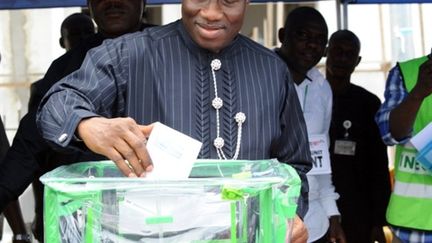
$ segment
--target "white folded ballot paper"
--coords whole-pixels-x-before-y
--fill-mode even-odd
[[[424,128],[409,141],[413,144],[413,145],[419,152],[416,157],[417,161],[419,161],[426,170],[432,171],[432,123],[430,123]]]
[[[154,168],[152,172],[148,173],[146,177],[150,179],[165,180],[185,179],[189,177],[193,164],[197,158],[199,152],[203,143],[190,137],[163,124],[159,122],[156,122],[147,143],[147,149],[152,160]]]

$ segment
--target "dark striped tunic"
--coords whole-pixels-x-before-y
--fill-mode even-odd
[[[232,44],[217,54],[204,50],[194,43],[186,31],[181,20],[168,25],[150,28],[112,40],[107,40],[101,46],[89,51],[81,68],[56,84],[44,98],[38,116],[38,124],[45,138],[63,147],[74,145],[73,135],[79,121],[83,118],[91,116],[118,117],[132,117],[140,124],[148,124],[159,121],[204,143],[199,158],[218,158],[213,142],[216,137],[216,113],[210,102],[215,97],[210,62],[217,57],[222,63],[221,69],[216,72],[218,92],[224,103],[220,112],[221,134],[225,141],[224,152],[229,158],[235,154],[237,134],[237,126],[234,117],[237,112],[244,112],[247,117],[243,127],[239,159],[259,159],[276,158],[295,167],[303,179],[311,164],[309,148],[303,115],[285,63],[271,51],[239,34]]]

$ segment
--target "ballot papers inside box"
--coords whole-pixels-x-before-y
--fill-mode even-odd
[[[124,178],[114,164],[110,161],[79,163],[61,167],[44,175],[41,179],[45,186],[44,221],[46,242],[186,242],[285,242],[289,237],[290,228],[296,211],[296,204],[300,191],[300,179],[293,168],[274,160],[250,161],[220,161],[200,160],[194,163],[190,178],[183,180],[160,180],[141,178]]]

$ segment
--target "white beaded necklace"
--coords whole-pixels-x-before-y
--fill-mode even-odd
[[[224,152],[223,153],[224,139],[220,135],[220,118],[219,111],[223,105],[223,100],[218,96],[217,87],[216,76],[215,72],[221,68],[221,62],[218,58],[211,61],[211,66],[215,96],[215,97],[212,101],[212,105],[216,111],[216,120],[217,128],[216,133],[217,131],[216,137],[214,140],[214,145],[217,151],[219,159],[228,160]],[[246,115],[242,112],[237,112],[234,118],[237,123],[238,127],[237,137],[237,141],[235,153],[232,159],[235,160],[237,159],[240,151],[242,131],[242,125],[246,119]]]

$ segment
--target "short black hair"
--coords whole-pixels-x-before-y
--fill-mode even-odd
[[[289,32],[292,27],[300,24],[301,23],[306,23],[315,22],[321,24],[325,29],[328,34],[328,29],[327,24],[324,18],[320,12],[314,8],[310,7],[302,6],[304,7],[300,7],[296,8],[289,13],[285,21],[284,27],[285,31],[285,36],[288,37]]]
[[[329,45],[333,42],[335,41],[342,40],[348,41],[353,43],[353,45],[357,47],[358,52],[360,52],[361,47],[361,43],[359,39],[356,34],[349,30],[345,30],[347,29],[343,30],[339,30],[333,33],[330,38],[329,41]]]
[[[63,32],[63,30],[73,28],[80,25],[86,25],[90,28],[91,27],[93,27],[94,30],[94,25],[91,18],[87,15],[82,13],[73,13],[64,19],[61,25],[61,32]],[[61,33],[62,35],[64,34],[62,33]]]

